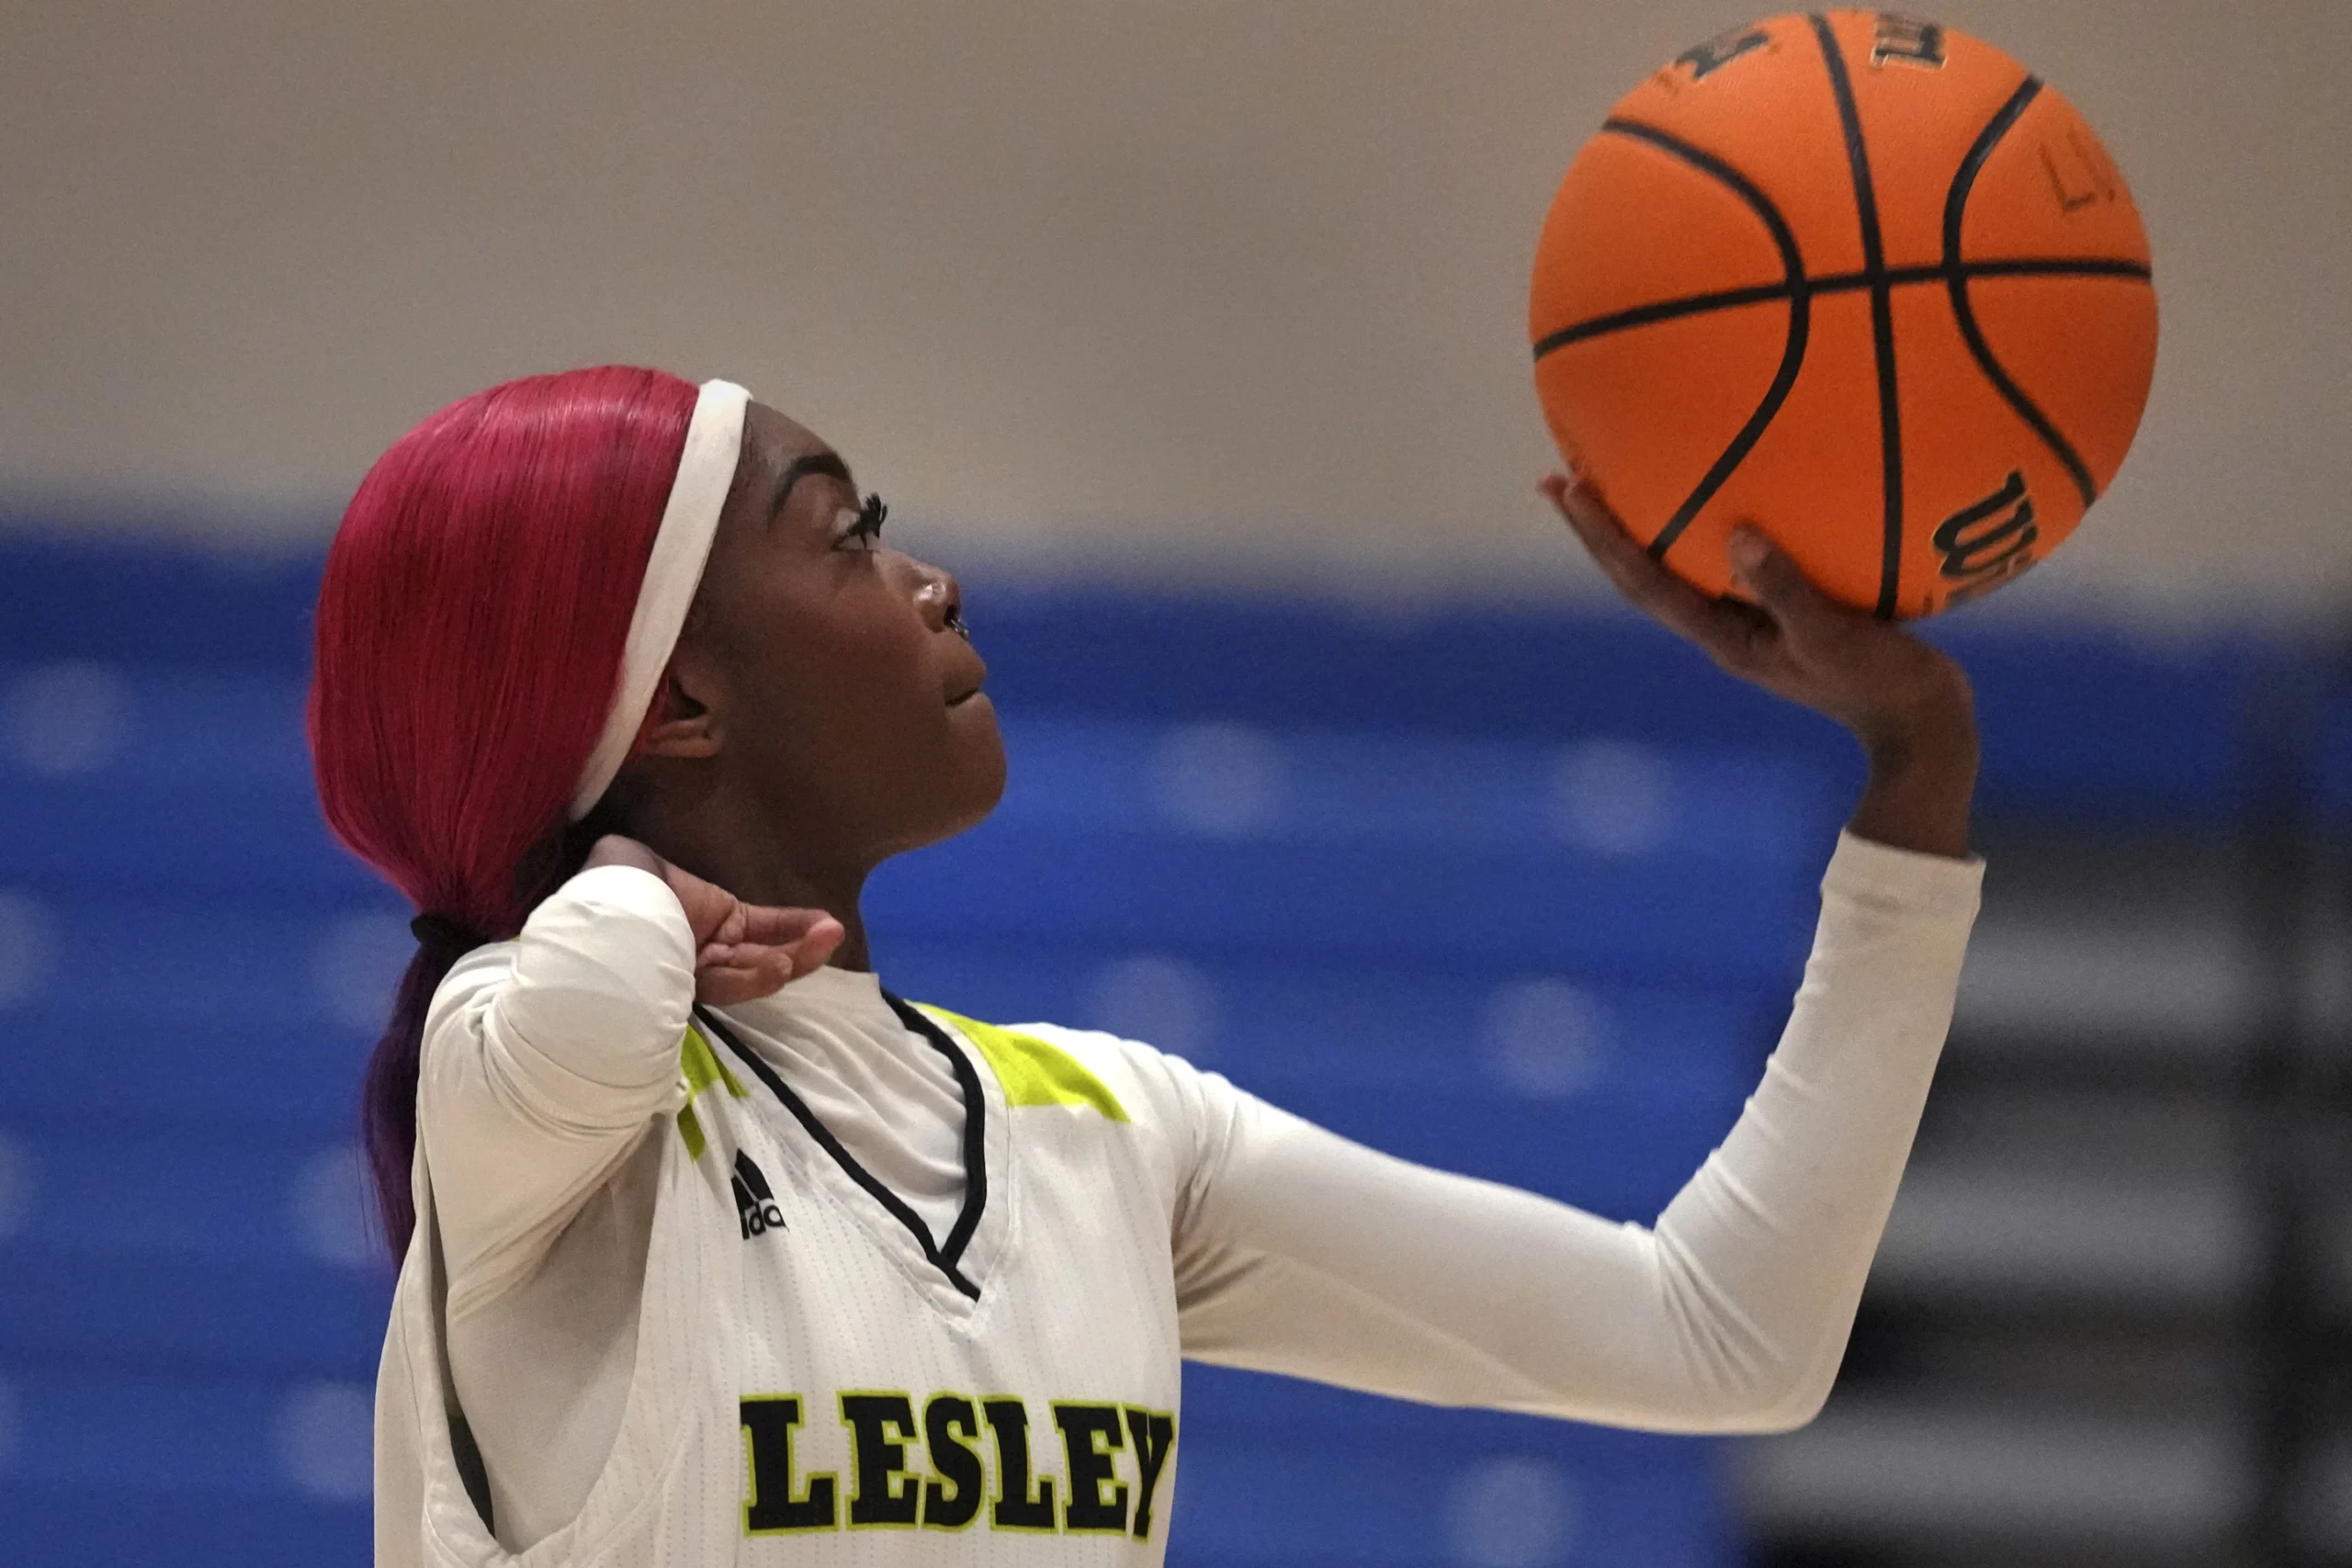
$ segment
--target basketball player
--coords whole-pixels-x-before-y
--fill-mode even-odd
[[[1976,753],[1968,687],[1953,664],[1898,629],[1836,608],[1753,534],[1734,551],[1759,608],[1707,600],[1655,567],[1589,491],[1555,478],[1544,491],[1620,590],[1738,675],[1842,722],[1869,752],[1870,784],[1828,868],[1815,951],[1781,1045],[1739,1123],[1652,1228],[1609,1224],[1552,1201],[1396,1161],[1306,1124],[1148,1045],[1039,1023],[1008,1030],[901,1001],[871,973],[858,894],[876,863],[978,822],[999,797],[1005,761],[955,580],[880,543],[885,511],[819,437],[729,385],[612,367],[506,384],[444,410],[395,445],[359,487],[333,547],[320,604],[311,724],[322,801],[339,836],[418,902],[420,944],[368,1078],[368,1128],[384,1222],[402,1266],[378,1385],[377,1559],[388,1568],[424,1564],[1000,1563],[1156,1563],[1177,1495],[1182,1357],[1285,1372],[1408,1398],[1687,1432],[1776,1431],[1808,1420],[1828,1392],[1945,1032],[1981,874],[1963,844]]]

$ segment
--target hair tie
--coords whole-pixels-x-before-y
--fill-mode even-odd
[[[487,944],[491,939],[445,917],[423,912],[411,920],[410,929],[421,946],[445,951],[458,955]]]

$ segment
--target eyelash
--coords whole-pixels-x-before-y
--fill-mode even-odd
[[[845,546],[854,541],[864,541],[860,547],[872,548],[871,542],[877,537],[888,513],[888,503],[876,493],[868,493],[852,522],[838,536],[837,545]]]

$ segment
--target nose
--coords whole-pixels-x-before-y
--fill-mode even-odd
[[[915,574],[915,600],[926,625],[933,631],[952,631],[967,637],[969,634],[963,621],[961,588],[953,574],[930,563],[910,559]]]

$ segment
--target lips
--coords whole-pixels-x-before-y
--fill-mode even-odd
[[[946,705],[951,708],[960,706],[980,694],[987,675],[986,666],[976,656],[958,662],[967,666],[953,672],[946,684],[945,694]]]
[[[943,694],[947,706],[952,708],[963,705],[980,692],[988,674],[987,664],[972,647],[967,631],[958,624],[952,624],[947,629],[955,635],[935,645],[943,655]]]

